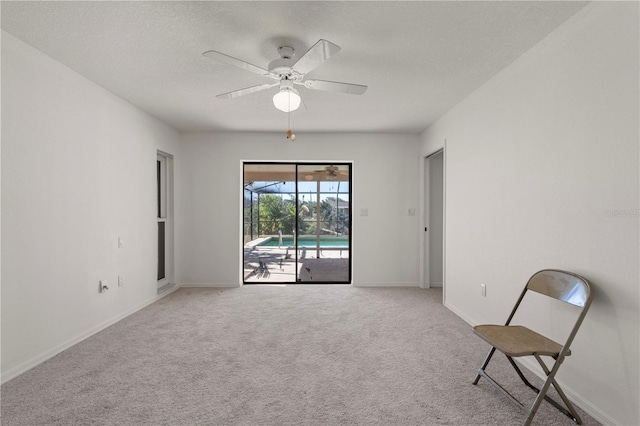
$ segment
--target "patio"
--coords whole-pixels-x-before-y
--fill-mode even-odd
[[[348,277],[349,257],[348,247],[340,248],[320,248],[298,247],[297,263],[295,247],[264,247],[248,244],[244,250],[244,270],[243,274],[245,282],[250,283],[306,283],[337,282],[344,281]]]

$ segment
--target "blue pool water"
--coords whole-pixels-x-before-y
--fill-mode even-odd
[[[349,247],[349,242],[348,237],[332,237],[322,236],[320,240],[320,247]],[[316,236],[311,236],[309,237],[302,237],[298,238],[298,247],[316,247]],[[257,246],[264,247],[278,247],[279,242],[277,237],[270,237],[270,238],[258,244]],[[293,237],[282,237],[282,246],[285,247],[294,246]]]

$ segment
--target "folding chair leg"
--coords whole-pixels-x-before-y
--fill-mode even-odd
[[[487,374],[485,370],[488,364],[495,352],[496,348],[492,347],[487,356],[484,362],[478,371],[476,377],[472,383],[476,386],[480,378],[480,377],[484,377],[487,381],[497,389],[504,395],[512,402],[520,408],[524,408],[523,404],[519,401],[512,395],[502,386],[498,383],[491,377]]]
[[[508,360],[526,386],[527,386],[537,393],[537,395],[529,410],[524,426],[529,426],[544,399],[579,425],[583,423],[575,409],[559,385],[555,380],[555,375],[562,361],[556,360],[551,372],[540,357],[535,356],[547,377],[541,389],[539,389],[529,382],[515,362],[512,357],[507,356]],[[488,375],[485,370],[493,356],[497,348],[492,347],[483,363],[479,369],[473,383],[476,386],[482,376],[486,379],[510,400],[515,404],[526,410],[522,403],[515,398],[505,389]],[[567,408],[564,407],[547,395],[548,390],[551,385],[555,388]]]
[[[529,426],[539,407],[543,400],[547,400],[549,402],[579,425],[583,423],[581,420],[573,406],[569,401],[566,396],[557,383],[554,378],[562,361],[557,359],[551,371],[548,368],[540,358],[536,354],[536,358],[547,376],[547,378],[544,383],[532,405],[529,411],[528,417],[525,421],[524,426]],[[568,410],[546,395],[549,389],[552,384],[567,406]]]
[[[551,373],[547,366],[538,355],[534,355],[540,365],[545,373],[558,394],[564,403],[565,403],[566,409],[549,397],[545,395],[545,399],[578,424],[583,424],[573,405],[567,397],[555,379],[555,371],[552,377]],[[553,369],[551,369],[557,371],[563,360],[556,360]]]
[[[508,360],[518,375],[525,385],[532,389],[536,392],[539,392],[539,389],[537,388],[528,381],[520,369],[515,362],[512,357],[508,356],[506,356]]]
[[[550,381],[548,377],[544,384],[530,408],[528,415],[523,425],[528,426],[530,425],[541,403],[545,398],[547,392],[551,383],[551,379]]]
[[[475,378],[473,382],[473,385],[477,385],[478,382],[480,378],[483,374],[487,366],[490,361],[496,350],[496,348],[492,347],[484,361],[482,365],[479,369]]]
[[[551,382],[556,389],[570,411],[569,411],[553,399],[547,395],[544,396],[544,399],[564,414],[571,418],[579,424],[581,424],[579,417],[555,380]],[[540,389],[531,384],[526,378],[520,369],[514,361],[512,357],[507,356],[507,358],[525,385],[538,394],[540,393]],[[549,371],[540,358],[538,361],[542,366],[545,373],[548,377]]]
[[[552,383],[557,392],[565,404],[568,410],[561,410],[561,411],[579,425],[583,423],[582,422],[574,407],[555,380],[552,380]]]

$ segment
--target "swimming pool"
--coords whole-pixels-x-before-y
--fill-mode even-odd
[[[349,247],[349,240],[348,236],[336,237],[324,235],[320,237],[320,247],[324,248],[331,247]],[[316,247],[316,236],[303,236],[298,238],[298,247]],[[279,247],[279,242],[278,237],[270,237],[256,245],[262,247]],[[292,237],[283,237],[281,247],[293,247],[294,243]]]

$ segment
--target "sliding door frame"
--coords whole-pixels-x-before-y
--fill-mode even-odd
[[[353,262],[352,252],[353,238],[353,161],[347,161],[343,160],[337,161],[272,161],[240,160],[240,186],[241,190],[240,205],[240,239],[241,243],[240,252],[240,273],[239,279],[240,285],[249,284],[260,284],[261,282],[247,282],[245,275],[245,220],[244,216],[245,202],[245,165],[272,165],[295,166],[294,184],[295,192],[286,192],[294,195],[295,205],[295,218],[299,217],[300,199],[299,182],[301,182],[299,168],[311,166],[322,167],[333,166],[346,167],[348,171],[348,231],[347,235],[348,243],[348,259],[345,259],[348,263],[346,280],[332,281],[301,281],[298,271],[299,249],[297,238],[295,242],[294,256],[295,262],[295,277],[293,281],[276,281],[262,282],[264,284],[353,284]],[[338,215],[339,207],[338,202],[339,192],[336,192],[336,222]],[[298,220],[294,220],[295,235],[299,235],[299,227]],[[319,209],[320,198],[315,204]]]

